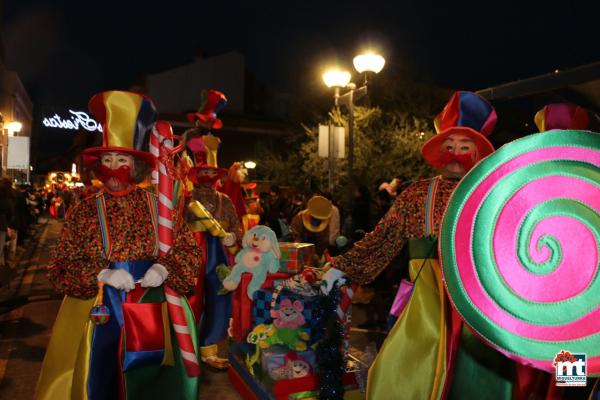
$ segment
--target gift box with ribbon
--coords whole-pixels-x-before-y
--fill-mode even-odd
[[[238,342],[245,342],[247,334],[254,328],[252,313],[253,303],[247,296],[246,289],[252,278],[252,274],[248,273],[243,273],[241,277],[239,288],[233,294],[233,304],[232,317],[229,334]],[[263,289],[276,287],[284,280],[290,278],[290,274],[280,272],[273,274],[267,274],[267,277],[262,286]]]
[[[312,259],[315,254],[315,245],[310,243],[279,242],[279,245],[281,254],[280,261],[280,272],[293,273],[301,273],[305,265],[310,265]]]
[[[285,288],[281,290],[274,303],[274,307],[272,307],[274,294],[277,291],[273,288],[260,289],[254,293],[252,309],[252,327],[261,324],[270,324],[274,322],[272,311],[280,310],[281,302],[288,298],[292,304],[298,300],[302,306],[302,314],[305,321],[303,325],[304,330],[309,334],[308,346],[314,344],[320,337],[317,322],[312,316],[317,306],[317,302],[318,296],[304,296],[293,292]]]

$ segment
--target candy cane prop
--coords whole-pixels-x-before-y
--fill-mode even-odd
[[[173,245],[173,179],[168,172],[165,164],[171,155],[171,151],[173,147],[173,135],[171,125],[164,121],[157,121],[152,133],[152,138],[157,138],[152,143],[158,143],[158,158],[156,166],[158,177],[158,231],[160,256],[165,255],[170,251]],[[173,325],[183,362],[188,376],[199,376],[200,368],[188,325],[182,305],[182,296],[165,284],[164,288],[169,316]]]
[[[157,165],[160,155],[159,147],[160,145],[160,138],[161,136],[158,130],[154,128],[150,137],[149,149],[151,154],[157,159]],[[151,183],[157,187],[158,187],[159,183],[159,174],[158,167],[155,167],[151,174]]]

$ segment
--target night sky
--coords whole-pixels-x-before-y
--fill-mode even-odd
[[[417,79],[456,89],[476,90],[502,83],[600,60],[600,31],[598,27],[598,1],[488,2],[377,1],[353,2],[331,1],[240,1],[179,1],[143,2],[139,1],[9,0],[2,3],[2,31],[6,66],[19,73],[38,111],[47,107],[62,109],[68,105],[84,109],[91,94],[111,88],[127,88],[146,73],[153,73],[192,61],[200,51],[209,56],[233,50],[245,55],[248,69],[259,81],[284,92],[297,93],[319,79],[321,66],[338,60],[351,69],[352,56],[364,46],[371,44],[379,48],[387,60],[387,68],[410,70]],[[40,122],[34,120],[34,140]]]

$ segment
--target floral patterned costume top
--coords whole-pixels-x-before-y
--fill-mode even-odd
[[[405,243],[412,238],[421,238],[425,236],[425,227],[427,194],[431,179],[419,181],[411,185],[400,194],[393,205],[387,213],[379,222],[373,231],[365,235],[363,239],[355,243],[352,249],[340,256],[333,258],[332,267],[345,272],[352,281],[361,284],[371,283],[401,250]],[[438,177],[439,184],[433,210],[433,217],[434,233],[439,231],[446,206],[459,180],[451,180]]]
[[[155,257],[156,236],[145,190],[137,188],[126,194],[115,196],[106,191],[102,192],[104,196],[109,233],[112,240],[112,250],[108,261],[102,256],[103,248],[101,230],[96,199],[97,195],[88,198],[80,202],[70,213],[63,228],[61,238],[54,250],[48,270],[48,278],[56,289],[70,296],[86,299],[97,295],[97,276],[100,271],[108,267],[108,262],[147,260],[152,260],[165,266],[170,273],[164,283],[179,293],[186,294],[194,289],[196,273],[200,264],[201,252],[184,223],[180,230],[174,233],[175,242],[172,251],[165,256]]]

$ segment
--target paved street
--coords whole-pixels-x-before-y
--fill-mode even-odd
[[[49,251],[57,240],[62,224],[58,221],[52,219],[43,221],[34,227],[33,234],[19,250],[11,272],[12,278],[10,286],[0,287],[0,400],[16,399],[21,400],[32,399],[47,344],[49,340],[53,323],[63,297],[54,291],[45,277],[45,267],[48,261]],[[234,400],[241,398],[232,388],[225,373],[217,373],[204,368],[201,393],[199,399]],[[362,330],[354,330],[351,337],[351,344],[362,349],[369,340],[381,341],[381,335],[374,334],[366,335]],[[364,312],[361,307],[355,307],[354,322],[364,321]],[[220,351],[226,356],[227,340],[221,342]]]
[[[32,399],[33,394],[53,322],[60,305],[61,296],[52,290],[44,275],[44,268],[47,263],[50,249],[58,235],[61,225],[53,220],[37,225],[33,235],[20,250],[15,263],[13,278],[9,287],[4,286],[0,292],[0,399]]]

